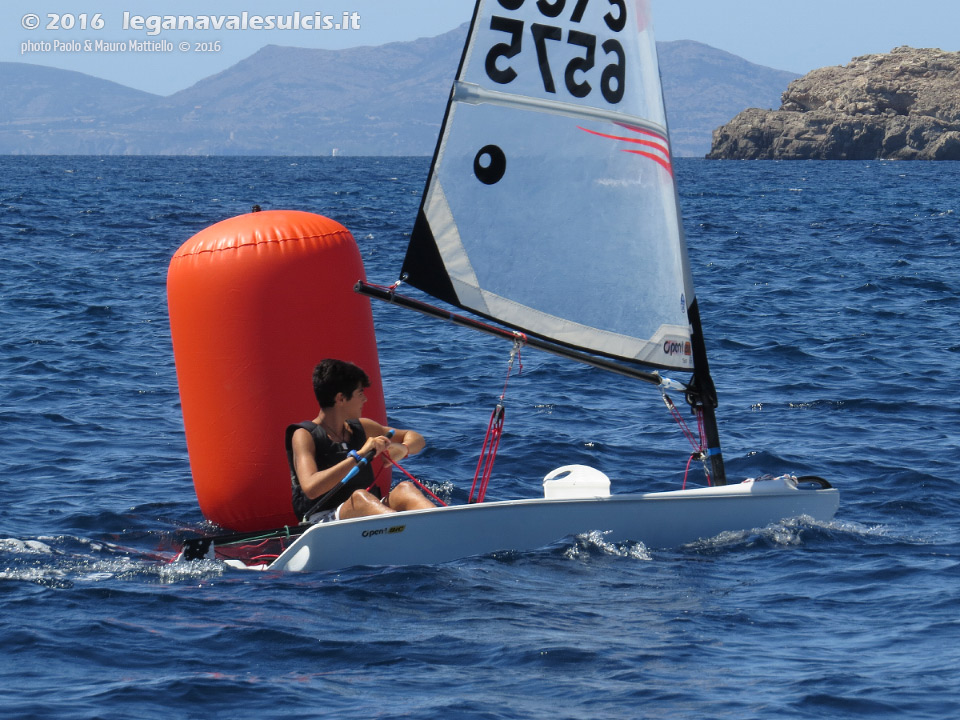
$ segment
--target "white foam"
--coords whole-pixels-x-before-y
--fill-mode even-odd
[[[652,560],[652,556],[646,546],[639,542],[629,542],[613,543],[606,539],[607,532],[594,531],[584,534],[578,535],[576,544],[565,552],[565,556],[570,559],[577,559],[592,549],[601,551],[606,554],[613,556],[647,561]]]

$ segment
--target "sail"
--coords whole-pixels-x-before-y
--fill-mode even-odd
[[[576,349],[663,368],[693,370],[689,313],[694,297],[678,204],[655,46],[646,0],[479,0],[402,270],[409,283],[442,300],[520,330]]]

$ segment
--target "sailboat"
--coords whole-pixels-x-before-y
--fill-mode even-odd
[[[824,522],[835,516],[839,493],[823,478],[784,476],[727,483],[715,412],[717,404],[684,237],[648,0],[478,0],[398,283],[386,287],[358,282],[358,292],[656,386],[662,392],[679,391],[697,416],[702,430],[698,455],[711,482],[707,487],[648,493],[610,494],[610,480],[598,470],[580,465],[562,466],[545,478],[537,497],[462,505],[325,523],[286,531],[285,549],[260,567],[295,571],[324,570],[356,565],[434,563],[505,550],[526,552],[584,532],[601,531],[610,542],[637,541],[651,547],[672,547],[728,531],[756,528],[800,515]],[[404,283],[464,313],[452,312],[403,294]]]

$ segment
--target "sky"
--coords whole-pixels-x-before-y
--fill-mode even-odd
[[[167,96],[227,68],[268,44],[333,49],[411,40],[441,34],[471,19],[473,0],[119,0],[3,0],[0,9],[0,62],[24,62],[78,71],[152,93]],[[886,52],[902,44],[960,52],[960,2],[945,0],[808,0],[801,2],[767,0],[650,0],[657,40],[695,40],[732,53],[756,64],[802,74],[822,66],[845,64],[857,55]],[[341,24],[341,29],[180,30],[166,29],[149,35],[151,16],[182,15],[238,15],[244,11],[252,15],[291,15],[297,11],[304,17],[328,16],[327,25]],[[132,49],[134,41],[146,44]],[[124,28],[125,12],[130,18]]]

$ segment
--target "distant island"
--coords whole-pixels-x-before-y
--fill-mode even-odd
[[[224,71],[165,98],[77,72],[24,63],[0,63],[0,154],[214,155],[432,155],[467,30],[465,25],[436,37],[334,51],[269,45]],[[657,43],[674,155],[703,157],[710,149],[712,131],[746,107],[776,107],[783,89],[797,74],[755,65],[734,55],[693,41]]]
[[[789,84],[779,110],[747,109],[714,131],[710,159],[799,159],[844,160],[886,159],[905,160],[960,160],[960,53],[929,49],[916,49],[904,46],[885,54],[867,55],[855,58],[847,65],[818,69]]]

